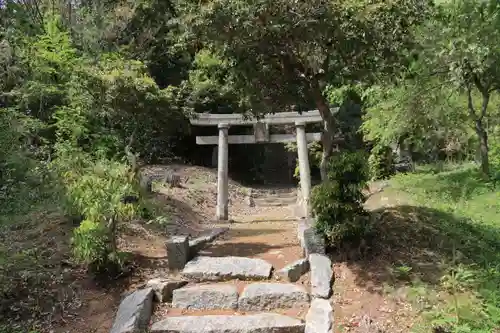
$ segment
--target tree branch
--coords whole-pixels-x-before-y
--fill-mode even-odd
[[[481,120],[486,116],[488,104],[489,104],[490,96],[490,95],[487,91],[484,95],[483,93],[483,99],[482,103],[481,112],[479,119]]]
[[[475,121],[479,120],[478,119],[473,103],[472,93],[472,89],[469,84],[469,86],[467,88],[467,94],[468,106],[469,116]]]

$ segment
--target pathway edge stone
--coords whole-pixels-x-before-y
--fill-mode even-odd
[[[139,332],[146,329],[152,316],[153,308],[153,295],[154,293],[152,288],[147,288],[134,291],[123,299],[118,308],[110,333],[126,333]]]
[[[327,256],[320,254],[313,253],[309,255],[309,260],[311,275],[310,279],[311,287],[311,296],[316,297],[327,299],[331,297],[332,293],[332,286],[334,281],[334,277],[331,260]]]
[[[333,314],[333,308],[329,300],[321,299],[317,298],[312,301],[309,310],[306,315],[306,322],[305,333],[333,333],[333,325],[334,321]]]

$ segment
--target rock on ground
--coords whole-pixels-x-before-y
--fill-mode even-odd
[[[246,311],[261,311],[270,310],[278,308],[289,308],[307,306],[310,298],[306,290],[302,287],[294,284],[272,283],[255,283],[247,286],[242,293],[238,302],[239,310]]]
[[[331,305],[329,300],[321,299],[318,298],[313,300],[306,316],[306,322],[305,333],[333,333],[333,309]]]
[[[236,309],[238,305],[238,292],[235,286],[231,285],[215,285],[197,285],[178,289],[173,292],[172,307],[176,308],[187,309],[209,310],[224,309]]]
[[[172,299],[172,295],[174,290],[182,287],[188,283],[188,281],[180,280],[171,280],[159,278],[155,278],[147,282],[146,287],[152,288],[154,292],[155,298],[160,303],[166,302],[170,302]]]
[[[213,315],[209,316],[193,316],[171,317],[156,323],[152,325],[150,332],[153,333],[303,333],[306,325],[299,320],[291,317],[277,314],[254,314],[256,315],[234,316]]]
[[[332,264],[330,259],[324,255],[320,254],[309,254],[309,259],[311,275],[310,279],[311,281],[311,293],[313,297],[328,298],[332,295],[333,273]]]
[[[309,269],[309,263],[307,259],[300,259],[288,265],[281,269],[276,272],[276,275],[285,279],[290,282],[295,282],[300,279],[301,276],[306,273]]]
[[[233,279],[250,280],[259,280],[268,279],[271,275],[273,266],[264,260],[260,259],[229,256],[231,257],[213,257],[199,256],[187,263],[181,274],[186,278],[187,278],[199,281],[221,281]]]
[[[121,303],[118,310],[112,327],[110,333],[134,333],[146,329],[152,316],[153,306],[153,291],[150,287],[145,289],[138,290],[125,297]]]

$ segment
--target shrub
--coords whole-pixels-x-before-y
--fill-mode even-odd
[[[365,196],[362,192],[367,185],[368,175],[366,168],[366,158],[364,153],[360,152],[346,152],[332,157],[329,161],[328,166],[328,180],[313,188],[311,198],[311,206],[316,219],[316,229],[323,234],[331,245],[337,247],[341,246],[345,242],[355,242],[361,240],[368,230],[368,215],[364,209],[363,204],[365,200]]]
[[[372,180],[377,180],[389,178],[391,176],[395,173],[395,168],[394,159],[392,151],[390,147],[380,145],[376,145],[372,150],[370,155],[368,159],[368,163],[370,176]]]
[[[127,195],[140,195],[137,186],[128,176],[128,165],[116,161],[95,158],[88,154],[67,147],[63,148],[59,146],[60,152],[56,167],[60,175],[64,193],[67,213],[84,217],[83,222],[76,228],[72,239],[74,256],[80,262],[89,266],[92,270],[101,271],[123,266],[123,255],[117,251],[116,242],[116,224],[121,220],[130,219],[138,214],[138,205],[133,205],[122,203],[122,198]]]

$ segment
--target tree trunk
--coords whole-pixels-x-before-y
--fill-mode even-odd
[[[487,110],[490,98],[490,94],[487,89],[484,89],[479,83],[475,85],[481,91],[482,95],[482,104],[479,115],[477,114],[473,103],[472,92],[471,86],[467,88],[468,97],[468,108],[470,117],[474,120],[475,130],[477,135],[479,139],[479,148],[481,163],[481,169],[482,173],[485,178],[489,178],[489,159],[488,134],[484,127],[483,120],[487,114]]]
[[[481,163],[481,170],[484,176],[488,178],[489,176],[489,159],[488,134],[484,128],[481,120],[477,120],[475,125],[475,129],[479,139],[479,148]]]
[[[333,146],[333,139],[335,126],[334,122],[334,118],[330,110],[330,108],[325,98],[322,93],[318,82],[315,79],[311,84],[311,91],[316,105],[323,120],[323,133],[321,141],[322,141],[322,158],[320,164],[320,169],[321,179],[323,182],[327,180],[328,177],[327,172],[328,161],[332,154]]]

